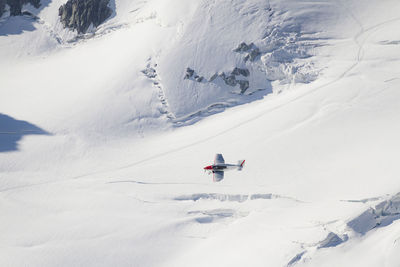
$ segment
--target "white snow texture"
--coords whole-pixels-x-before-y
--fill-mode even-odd
[[[98,27],[83,35],[62,27],[57,10],[66,0],[42,0],[38,10],[29,4],[23,7],[33,15],[9,16],[8,10],[0,19],[0,266],[136,266],[141,267],[230,266],[326,266],[399,267],[400,261],[400,158],[400,0],[149,0],[145,1],[110,0],[111,17]],[[227,172],[222,182],[214,183],[202,167],[212,164],[215,153],[222,153],[229,164],[246,158],[246,167],[240,172]]]

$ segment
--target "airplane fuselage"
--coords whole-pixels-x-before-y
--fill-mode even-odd
[[[232,164],[215,164],[207,166],[203,169],[210,171],[224,171],[236,169],[239,167],[240,167],[240,165]]]
[[[239,164],[229,164],[225,163],[225,161],[222,155],[223,154],[216,154],[213,165],[211,165],[204,167],[204,171],[208,171],[209,174],[213,173],[213,180],[214,182],[218,182],[224,179],[224,172],[230,170],[235,169],[239,171],[241,171],[243,168],[245,161],[246,160],[242,160],[237,163]]]

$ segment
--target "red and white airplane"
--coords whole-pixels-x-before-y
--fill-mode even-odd
[[[224,177],[224,171],[235,169],[239,171],[241,171],[242,170],[244,166],[245,160],[242,160],[238,161],[238,164],[226,164],[222,154],[216,154],[213,165],[211,165],[204,167],[204,171],[208,171],[209,175],[212,171],[213,175],[213,182],[217,182],[221,181]]]

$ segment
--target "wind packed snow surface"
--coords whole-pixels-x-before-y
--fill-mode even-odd
[[[111,0],[108,5],[114,12],[106,22],[84,34],[64,29],[58,17],[58,9],[65,1],[46,1],[38,8],[25,4],[21,16],[10,17],[5,11],[0,23],[0,266],[380,266],[397,267],[400,263],[400,200],[399,140],[400,132],[400,2],[395,0],[303,1],[254,0],[214,1],[155,0],[143,1]],[[201,168],[212,163],[215,153],[222,153],[228,163],[246,158],[246,167],[240,172],[227,172],[221,182],[214,184]]]

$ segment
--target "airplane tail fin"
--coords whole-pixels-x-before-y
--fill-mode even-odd
[[[239,160],[238,163],[238,169],[240,172],[243,168],[245,164],[245,160]]]

